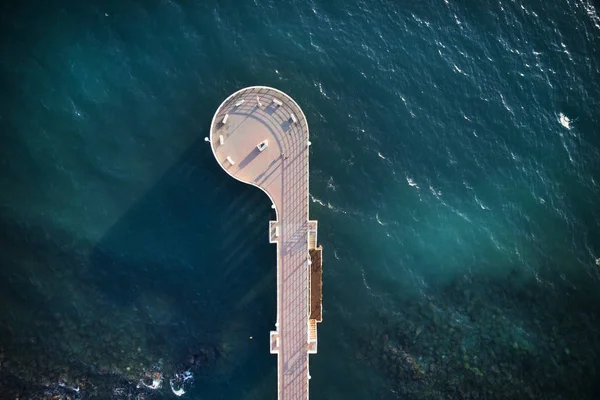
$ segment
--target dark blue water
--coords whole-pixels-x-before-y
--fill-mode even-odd
[[[319,353],[310,359],[312,399],[595,399],[599,397],[600,319],[600,117],[600,12],[591,0],[545,1],[395,1],[46,2],[24,1],[3,4],[0,20],[0,249],[0,394],[7,398],[44,398],[48,395],[79,398],[175,398],[168,381],[183,371],[192,372],[194,382],[186,381],[184,399],[276,399],[276,358],[268,353],[268,333],[275,324],[275,248],[268,244],[267,229],[272,213],[267,196],[224,175],[204,141],[213,113],[224,98],[244,86],[269,85],[289,93],[303,108],[311,129],[311,217],[320,221],[319,241],[324,245],[324,321],[319,327]],[[161,388],[151,390],[152,379],[161,380]]]

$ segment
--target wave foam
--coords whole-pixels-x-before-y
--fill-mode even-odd
[[[571,121],[569,118],[562,113],[559,113],[559,121],[561,125],[567,129],[571,130],[571,124],[570,126]]]
[[[348,212],[338,208],[334,206],[328,202],[326,203],[323,201],[315,197],[311,194],[309,194],[311,201],[312,201],[335,212],[343,213],[344,214],[348,214]]]
[[[418,184],[415,183],[412,178],[411,178],[407,176],[406,179],[408,184],[412,187],[416,187],[418,190],[419,188]]]

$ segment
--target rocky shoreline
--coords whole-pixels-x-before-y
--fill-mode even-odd
[[[140,399],[159,398],[165,395],[174,398],[184,393],[193,382],[193,377],[211,368],[221,356],[216,347],[207,345],[201,347],[178,366],[165,364],[162,359],[148,365],[140,364],[135,369],[126,365],[133,365],[132,360],[125,356],[117,363],[108,368],[98,365],[87,365],[83,363],[42,357],[32,357],[33,353],[24,352],[14,357],[7,357],[4,348],[0,348],[0,399],[61,400],[74,400],[91,398],[122,399]]]

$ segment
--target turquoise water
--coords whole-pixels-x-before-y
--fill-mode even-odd
[[[311,399],[488,399],[493,398],[598,399],[600,239],[600,142],[598,112],[600,101],[600,13],[590,0],[456,2],[331,1],[177,2],[28,2],[6,4],[2,14],[0,124],[0,246],[0,394],[42,399],[47,393],[82,398],[175,398],[168,381],[185,370],[195,377],[183,385],[188,399],[276,399],[276,358],[268,353],[268,333],[275,323],[275,248],[268,243],[267,229],[272,213],[267,196],[224,175],[204,141],[214,111],[229,94],[248,85],[268,85],[285,91],[302,106],[311,130],[311,217],[319,220],[319,240],[324,246],[324,322],[319,325],[319,353],[311,358]],[[150,384],[155,373],[163,382],[158,390],[135,386]]]

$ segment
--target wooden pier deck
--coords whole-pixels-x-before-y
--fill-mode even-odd
[[[309,221],[309,130],[304,114],[296,102],[281,91],[269,87],[257,86],[240,90],[228,97],[217,110],[212,121],[209,140],[215,157],[223,169],[234,178],[262,189],[270,197],[276,212],[276,220],[269,223],[269,240],[277,245],[277,319],[274,330],[270,335],[270,352],[278,355],[278,399],[283,400],[308,400],[309,363],[307,355],[317,353],[316,323],[321,320],[311,319],[311,251],[317,246],[317,221]],[[321,281],[315,283],[320,291]]]

